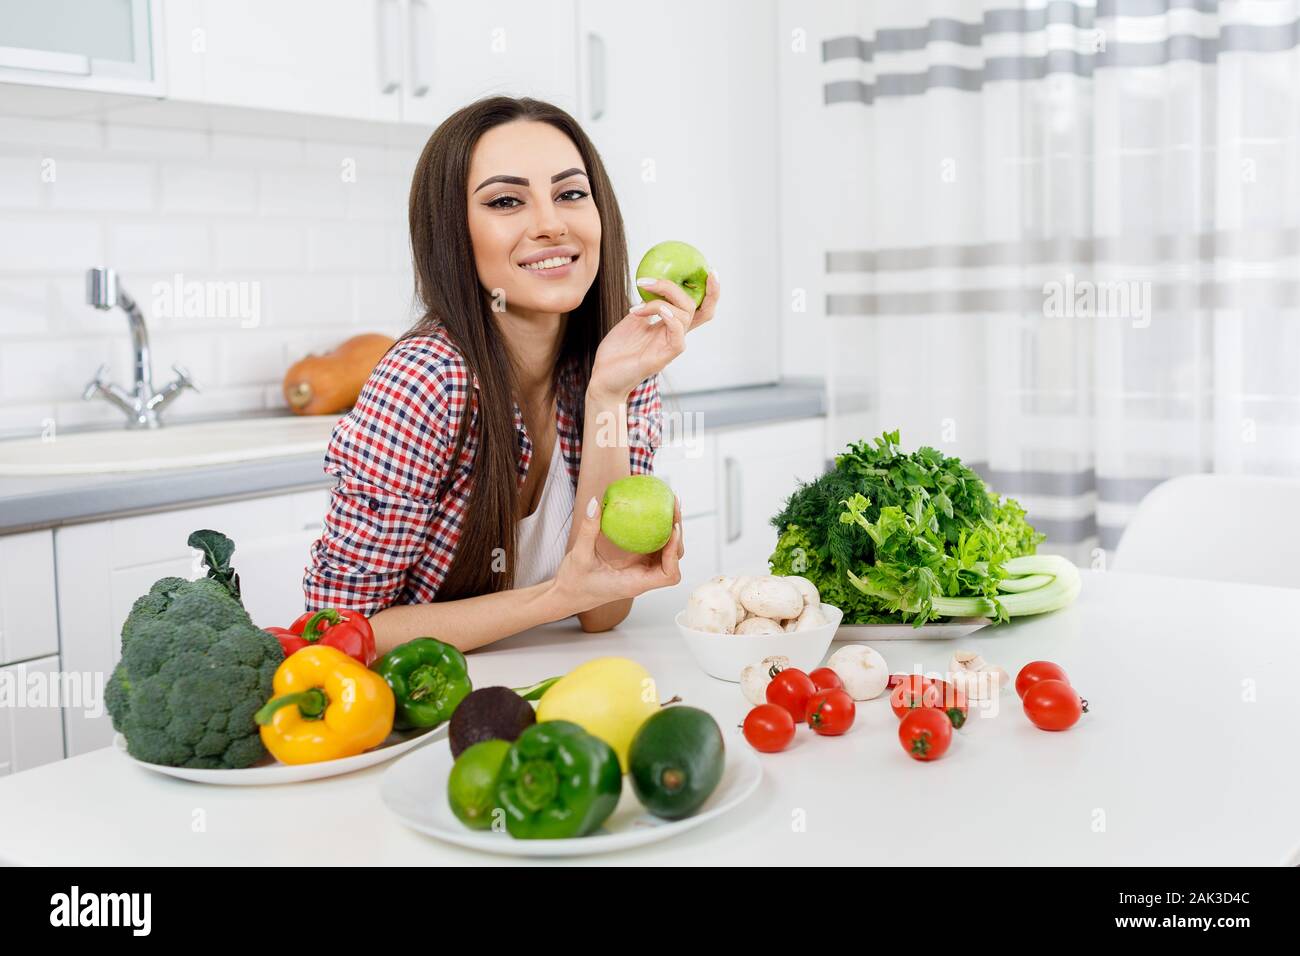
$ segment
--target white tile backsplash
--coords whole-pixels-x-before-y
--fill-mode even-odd
[[[207,271],[210,267],[212,258],[209,226],[201,221],[184,223],[161,219],[140,222],[124,223],[108,227],[106,261],[124,275],[145,270],[171,270],[195,273]]]
[[[84,269],[100,261],[103,253],[102,228],[94,217],[78,217],[56,216],[37,212],[20,215],[4,214],[0,221],[0,271],[8,275],[16,273],[58,273]]]
[[[251,215],[257,210],[257,172],[241,168],[224,168],[208,164],[200,165],[186,165],[177,163],[165,165],[162,170],[161,189],[161,211],[165,213],[206,213],[226,215]]]
[[[0,279],[0,338],[30,337],[46,334],[49,330],[48,307],[48,282],[40,279]]]
[[[306,232],[302,225],[295,223],[283,223],[260,220],[255,222],[221,223],[214,225],[214,268],[221,273],[232,273],[236,279],[245,278],[251,273],[301,271],[307,269]]]
[[[364,330],[399,334],[412,320],[412,280],[406,232],[406,199],[418,149],[220,132],[137,127],[125,122],[52,121],[0,115],[0,437],[36,433],[52,417],[60,428],[117,423],[122,413],[101,401],[82,402],[81,391],[102,362],[119,384],[129,384],[130,352],[127,317],[119,310],[100,313],[84,304],[84,270],[96,265],[113,266],[145,314],[151,337],[155,386],[171,380],[173,361],[187,367],[203,391],[183,395],[167,411],[171,420],[283,408],[280,381],[287,366],[309,352],[321,352]],[[235,290],[258,305],[255,324],[235,314],[165,308],[178,281],[183,289],[198,288],[211,303],[213,290]]]
[[[43,193],[41,179],[41,162],[35,155],[27,157],[0,157],[0,208],[11,209],[33,209],[39,205]]]
[[[155,170],[151,165],[131,162],[107,162],[55,159],[46,189],[53,209],[84,211],[124,211],[147,212],[155,207]]]

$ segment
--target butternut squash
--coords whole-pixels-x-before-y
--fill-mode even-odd
[[[310,354],[293,364],[286,373],[283,383],[283,393],[291,411],[301,415],[335,414],[345,411],[355,403],[364,384],[375,366],[395,340],[388,336],[376,333],[366,333],[349,338],[331,351],[323,355]]]

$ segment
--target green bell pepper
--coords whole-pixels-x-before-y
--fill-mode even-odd
[[[439,725],[450,718],[457,706],[472,690],[465,657],[457,648],[430,637],[420,637],[398,646],[375,662],[372,667],[387,683],[395,696],[396,706],[394,726],[398,729],[427,728]]]
[[[582,837],[599,828],[615,809],[621,795],[622,776],[617,756],[610,744],[590,734],[573,722],[558,720],[541,722],[525,729],[512,744],[499,773],[497,784],[497,805],[504,809],[506,829],[514,838],[549,839]]]

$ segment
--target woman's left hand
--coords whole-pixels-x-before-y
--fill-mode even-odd
[[[598,348],[593,365],[590,388],[597,394],[623,401],[632,390],[644,380],[658,373],[685,349],[685,334],[713,319],[721,289],[716,274],[710,273],[707,280],[706,293],[698,309],[689,294],[675,283],[662,278],[642,287],[663,297],[635,306],[604,338]]]

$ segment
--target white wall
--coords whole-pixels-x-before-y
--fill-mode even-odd
[[[108,362],[113,380],[129,384],[131,355],[125,313],[95,311],[84,304],[84,270],[95,265],[112,266],[144,310],[150,330],[156,386],[170,380],[173,361],[187,367],[203,392],[184,394],[166,413],[172,420],[283,407],[279,384],[288,365],[310,351],[323,351],[359,331],[398,333],[410,322],[412,293],[406,221],[406,197],[418,148],[131,126],[123,121],[40,120],[0,114],[0,435],[33,434],[51,417],[58,427],[119,422],[122,414],[102,400],[83,402],[79,396],[100,362]],[[171,283],[178,272],[188,281],[246,282],[245,292],[261,296],[256,327],[236,315],[193,317],[158,314],[155,283]]]

